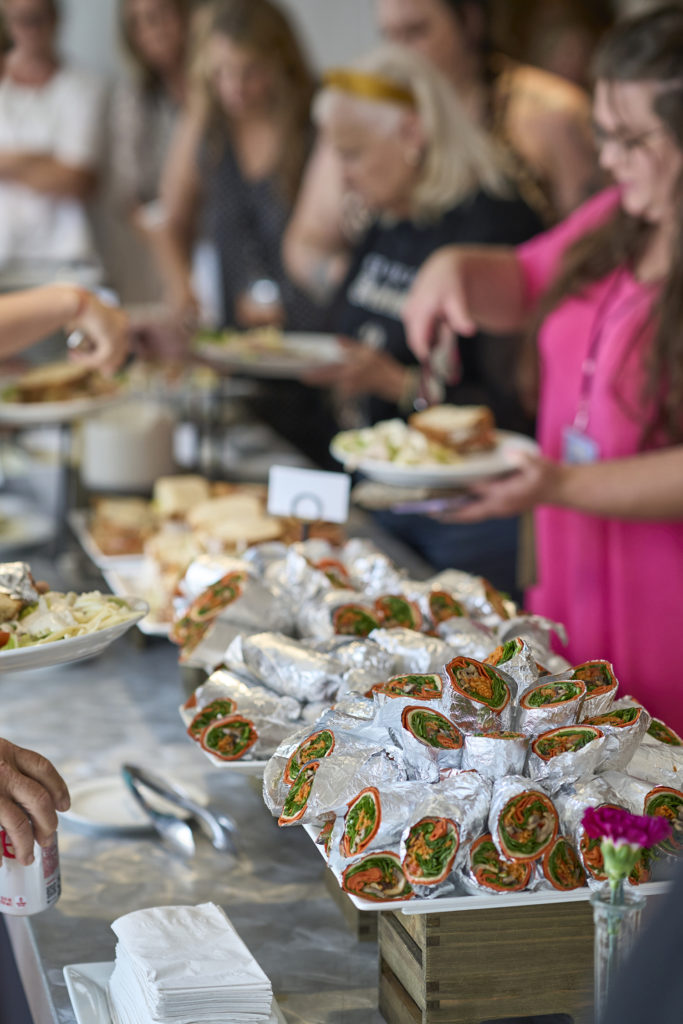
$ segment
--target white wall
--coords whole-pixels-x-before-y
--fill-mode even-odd
[[[323,68],[348,61],[371,47],[377,41],[372,0],[281,0],[282,5],[292,14],[306,42],[310,57],[316,67]],[[61,0],[63,12],[62,50],[69,60],[108,76],[115,75],[120,65],[117,18],[118,0]]]

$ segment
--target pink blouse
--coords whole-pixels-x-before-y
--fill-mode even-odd
[[[565,624],[570,637],[566,654],[573,664],[599,657],[613,662],[623,695],[629,693],[643,702],[650,712],[683,734],[683,681],[679,681],[683,656],[677,645],[683,631],[683,522],[632,521],[602,518],[559,508],[541,507],[536,510],[537,584],[527,595],[530,609]],[[599,459],[613,459],[638,453],[645,415],[641,395],[644,378],[643,351],[652,341],[652,328],[644,329],[656,292],[624,269],[612,273],[579,296],[567,298],[546,318],[539,336],[541,379],[538,437],[544,455],[559,461],[563,456],[563,429],[573,424],[582,404],[588,420],[584,432],[598,446]],[[593,198],[561,225],[517,248],[529,304],[535,303],[556,275],[563,254],[571,243],[606,220],[619,204],[618,191],[612,188]],[[584,364],[589,352],[594,360],[594,374],[586,374]]]

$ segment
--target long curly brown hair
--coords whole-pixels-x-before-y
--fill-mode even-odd
[[[679,148],[683,151],[683,8],[671,5],[618,24],[606,37],[596,56],[595,78],[605,82],[661,82],[661,90],[654,99],[653,112],[659,117]],[[652,342],[645,347],[645,379],[640,416],[644,422],[641,443],[644,447],[657,435],[662,433],[673,442],[683,441],[683,183],[678,183],[674,217],[677,225],[669,272],[649,317],[632,344],[637,344],[645,332],[653,333]],[[535,334],[544,318],[567,297],[579,294],[620,267],[635,268],[651,236],[652,226],[619,209],[607,222],[575,243],[566,253],[559,276],[544,297],[534,322]],[[619,380],[614,389],[619,399]]]
[[[315,85],[303,48],[288,18],[272,0],[216,0],[208,9],[200,47],[200,51],[213,34],[223,35],[239,46],[252,51],[268,60],[280,73],[281,90],[277,100],[285,140],[275,174],[283,194],[291,201],[295,198],[310,146],[311,136],[310,111]],[[209,82],[204,76],[202,84],[208,99],[207,136],[210,151],[219,149],[221,138],[225,139],[226,119],[218,101],[212,94]],[[201,53],[197,53],[198,64],[201,65]],[[198,79],[201,88],[201,66]]]

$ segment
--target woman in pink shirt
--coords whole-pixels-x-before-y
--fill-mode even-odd
[[[473,488],[475,500],[453,518],[463,522],[515,513],[536,506],[537,584],[529,593],[530,609],[566,623],[570,639],[568,657],[575,663],[591,658],[611,659],[623,687],[679,732],[683,732],[683,687],[678,646],[683,629],[683,9],[671,6],[619,25],[607,38],[598,57],[594,117],[602,167],[611,173],[617,186],[592,199],[561,225],[516,249],[450,248],[441,250],[421,269],[404,312],[414,352],[424,357],[437,322],[445,319],[457,333],[519,330],[533,315],[538,323],[539,379],[538,434],[542,456],[521,458],[515,475]]]

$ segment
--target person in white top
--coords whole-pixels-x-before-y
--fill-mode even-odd
[[[6,57],[0,80],[0,267],[11,262],[21,264],[33,262],[63,264],[93,262],[95,257],[84,203],[96,184],[104,94],[100,82],[86,73],[62,65],[56,51],[58,12],[55,0],[2,0],[2,8],[12,46]]]

